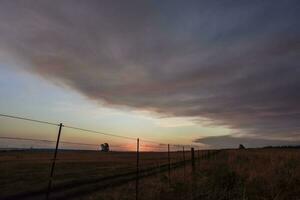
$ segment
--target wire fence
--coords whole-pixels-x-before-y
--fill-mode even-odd
[[[123,183],[131,183],[133,189],[135,193],[135,199],[139,199],[140,193],[140,179],[158,173],[165,173],[170,185],[173,169],[181,167],[185,169],[186,165],[190,164],[194,170],[195,161],[207,157],[214,152],[210,151],[200,151],[200,146],[192,145],[168,144],[137,137],[137,138],[93,130],[68,125],[60,123],[55,123],[16,116],[0,114],[1,120],[0,127],[0,168],[1,172],[0,179],[1,180],[0,187],[1,192],[0,199],[36,198],[41,199],[58,199],[63,195],[62,199],[67,199],[65,189],[74,190],[75,187],[77,192],[67,194],[71,197],[79,192],[94,190]],[[101,148],[100,144],[108,144],[109,149]],[[14,190],[18,187],[18,191]],[[19,121],[17,124],[15,120]]]

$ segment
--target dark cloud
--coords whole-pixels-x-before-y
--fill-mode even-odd
[[[212,123],[224,125],[244,133],[274,137],[299,137],[300,129],[300,69],[299,64],[300,50],[299,1],[191,1],[187,2],[177,1],[71,1],[67,0],[35,1],[21,1],[1,0],[0,5],[0,52],[12,55],[14,59],[26,64],[27,69],[46,78],[69,86],[92,99],[104,101],[110,105],[123,105],[135,108],[153,110],[163,115],[180,116],[190,116],[210,119]]]
[[[300,144],[300,140],[294,141],[270,139],[263,139],[247,137],[234,137],[227,135],[225,136],[219,136],[207,137],[195,140],[194,142],[203,144],[216,148],[238,148],[239,144],[243,144],[246,148],[260,147],[275,146],[299,146]]]

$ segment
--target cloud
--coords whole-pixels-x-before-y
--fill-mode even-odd
[[[204,1],[190,1],[186,3],[179,1],[75,1],[64,0],[60,1],[13,1],[5,0],[0,2],[0,52],[23,64],[25,69],[56,83],[66,85],[92,99],[106,102],[110,107],[118,105],[157,112],[164,116],[179,117],[206,118],[214,125],[224,125],[243,133],[271,137],[299,137],[300,129],[300,79],[299,56],[300,50],[299,1],[240,1],[236,2]]]
[[[176,127],[182,127],[193,126],[196,124],[192,121],[195,119],[184,118],[176,117],[171,117],[167,118],[163,118],[155,120],[154,120],[157,125],[161,127],[167,127],[171,128]]]
[[[254,138],[248,137],[235,137],[228,135],[225,136],[220,136],[206,137],[199,139],[198,139],[193,142],[199,143],[203,145],[207,145],[208,147],[221,148],[238,148],[239,144],[243,144],[246,148],[260,147],[273,146],[292,146],[299,145],[300,143],[300,139],[293,141],[289,140],[271,139]]]

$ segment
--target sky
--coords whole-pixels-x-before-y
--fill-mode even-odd
[[[17,1],[4,0],[0,1],[0,113],[15,115],[56,122],[127,136],[145,138],[166,143],[187,144],[197,144],[204,148],[232,148],[243,142],[247,148],[272,145],[292,145],[300,143],[300,69],[299,64],[300,50],[299,1],[294,0],[280,1],[276,0],[256,1],[188,1],[166,0],[140,1],[65,0]],[[44,129],[40,130],[0,118],[1,127],[0,134],[39,138],[49,137],[56,130]],[[79,137],[71,131],[65,134],[67,140],[95,141],[95,137],[87,134]]]

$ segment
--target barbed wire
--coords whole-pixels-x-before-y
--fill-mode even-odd
[[[15,137],[4,136],[0,136],[0,139],[17,140],[29,141],[38,142],[43,142],[54,143],[57,141],[51,140],[37,139],[31,138]],[[86,143],[73,142],[65,141],[60,141],[61,144],[65,144],[78,145],[95,146],[100,146],[100,144]],[[110,147],[115,148],[128,148],[128,146],[124,145],[110,145]]]
[[[0,139],[16,140],[33,141],[45,142],[49,142],[52,143],[57,141],[48,140],[40,139],[25,138],[19,137],[14,137],[0,136]]]
[[[14,137],[0,136],[0,139],[17,140],[29,141],[38,142],[43,142],[54,143],[57,141],[52,140],[38,139],[28,138],[18,137]],[[72,142],[64,141],[60,141],[60,143],[65,144],[79,145],[94,146],[99,146],[99,144],[84,143]]]
[[[0,114],[1,117],[11,118],[16,119],[29,121],[34,122],[45,124],[57,126],[59,126],[59,123],[54,123],[45,121],[32,119],[28,118],[15,116],[3,114]]]
[[[132,137],[118,135],[109,133],[102,132],[98,131],[92,130],[81,128],[71,126],[65,125],[64,126],[65,128],[69,128],[71,129],[78,130],[86,132],[94,133],[108,136],[116,137],[125,139],[134,140],[136,141],[136,138]]]
[[[132,137],[119,135],[105,132],[93,130],[77,127],[66,125],[63,124],[63,127],[81,131],[99,134],[108,136],[121,138],[123,139],[132,140],[136,141],[139,137]],[[0,117],[4,117],[9,118],[23,120],[28,121],[45,124],[57,126],[60,126],[60,123],[56,123],[45,121],[32,119],[30,118],[15,116],[11,115],[3,114],[0,113]],[[140,138],[140,141],[143,142],[151,143],[160,145],[161,146],[165,146],[169,145],[175,147],[198,147],[200,146],[192,145],[175,144],[167,143],[163,143],[152,140]],[[50,142],[54,142],[56,141],[44,140],[38,140],[38,139],[35,141]],[[91,145],[96,146],[96,144],[90,144],[78,143],[76,144],[83,145]],[[27,140],[34,140],[36,139],[20,138],[18,139]],[[72,144],[71,143],[71,142],[64,141],[60,141],[67,144],[68,143]],[[6,137],[6,139],[9,139],[9,137]]]

